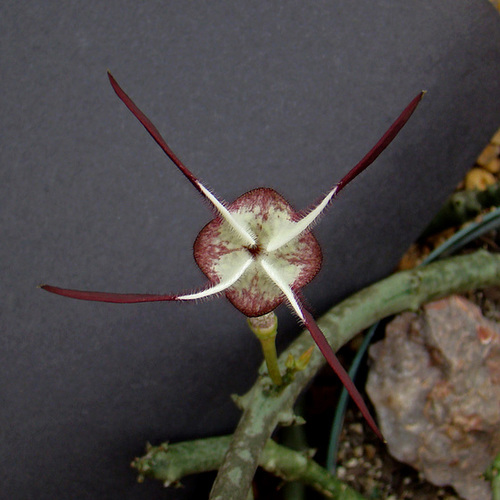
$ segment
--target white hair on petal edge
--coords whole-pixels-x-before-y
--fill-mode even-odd
[[[322,200],[319,204],[299,220],[296,222],[287,230],[280,233],[269,242],[266,249],[269,252],[275,251],[285,245],[305,231],[311,229],[313,225],[319,222],[320,217],[329,204],[333,199],[337,191],[337,186],[335,186]]]
[[[294,293],[291,287],[283,280],[279,274],[267,260],[263,259],[260,262],[262,267],[271,279],[281,290],[288,300],[290,304],[301,320],[305,322],[305,319],[301,308],[297,298]]]
[[[196,181],[198,186],[200,190],[212,204],[223,219],[228,222],[228,223],[244,241],[251,246],[254,246],[256,243],[256,238],[248,229],[243,227],[228,210],[223,202],[219,201],[211,192],[198,181]]]
[[[222,293],[225,290],[231,286],[237,281],[239,280],[244,273],[253,262],[253,258],[249,258],[234,275],[225,281],[216,284],[209,288],[207,288],[198,292],[178,296],[176,300],[195,300],[205,298]]]

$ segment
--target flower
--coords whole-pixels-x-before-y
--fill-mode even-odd
[[[415,97],[377,143],[354,168],[333,187],[320,202],[304,212],[297,213],[282,196],[271,188],[260,188],[247,192],[228,205],[218,200],[180,160],[172,151],[153,124],[120,87],[109,71],[108,76],[114,91],[178,168],[200,193],[209,201],[216,213],[216,217],[201,230],[194,244],[194,256],[198,265],[208,279],[208,284],[203,290],[185,294],[130,294],[72,290],[46,285],[41,286],[44,290],[63,296],[84,300],[120,303],[130,303],[160,301],[184,301],[195,300],[224,293],[231,303],[248,317],[260,317],[273,311],[277,306],[286,301],[311,334],[322,353],[338,375],[374,431],[381,435],[364,402],[351,380],[338,361],[332,349],[311,315],[303,305],[300,290],[313,279],[320,270],[322,259],[320,245],[310,230],[335,197],[348,183],[369,166],[390,143],[408,120],[423,96],[423,91]]]

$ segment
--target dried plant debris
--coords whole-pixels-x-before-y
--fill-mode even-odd
[[[484,317],[478,307],[464,298],[453,296],[426,305],[420,314],[407,312],[396,317],[387,327],[385,339],[371,347],[370,355],[374,362],[368,377],[367,392],[375,406],[381,428],[387,440],[390,453],[399,460],[415,467],[431,482],[439,486],[450,485],[465,499],[482,500],[491,498],[490,485],[480,476],[500,449],[500,326]]]

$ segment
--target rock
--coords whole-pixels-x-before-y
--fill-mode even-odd
[[[376,409],[380,427],[388,443],[389,451],[395,458],[416,468],[431,482],[439,486],[452,485],[463,498],[474,500],[491,499],[490,485],[480,476],[500,449],[500,325],[484,318],[478,307],[461,297],[455,296],[427,304],[420,314],[407,312],[398,316],[387,326],[385,339],[371,347],[370,355],[373,360],[367,383],[367,391]]]

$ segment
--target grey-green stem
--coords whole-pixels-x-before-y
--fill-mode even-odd
[[[451,258],[414,270],[397,273],[355,294],[327,312],[318,323],[335,351],[358,333],[380,319],[407,310],[417,310],[420,305],[443,296],[492,285],[500,285],[500,256],[479,251],[469,255]],[[270,391],[268,378],[261,376],[247,394],[239,399],[243,412],[213,486],[210,500],[245,500],[263,449],[276,426],[280,424],[291,424],[294,420],[292,408],[297,397],[326,361],[316,348],[311,360],[305,369],[296,373],[294,380],[280,391]],[[280,357],[280,363],[283,367],[290,353],[297,359],[313,342],[306,331],[300,335]],[[264,374],[265,368],[260,369]]]
[[[184,477],[188,475],[217,469],[220,465],[231,440],[231,436],[220,436],[222,437],[209,438],[184,442],[171,445],[167,443],[154,447],[149,447],[145,456],[137,459],[132,464],[142,475],[163,481],[165,486],[176,485]],[[329,498],[334,498],[338,500],[364,500],[361,495],[332,475],[313,460],[308,452],[297,452],[269,440],[266,444],[260,457],[259,465],[269,472],[287,481],[299,481],[310,486]]]

